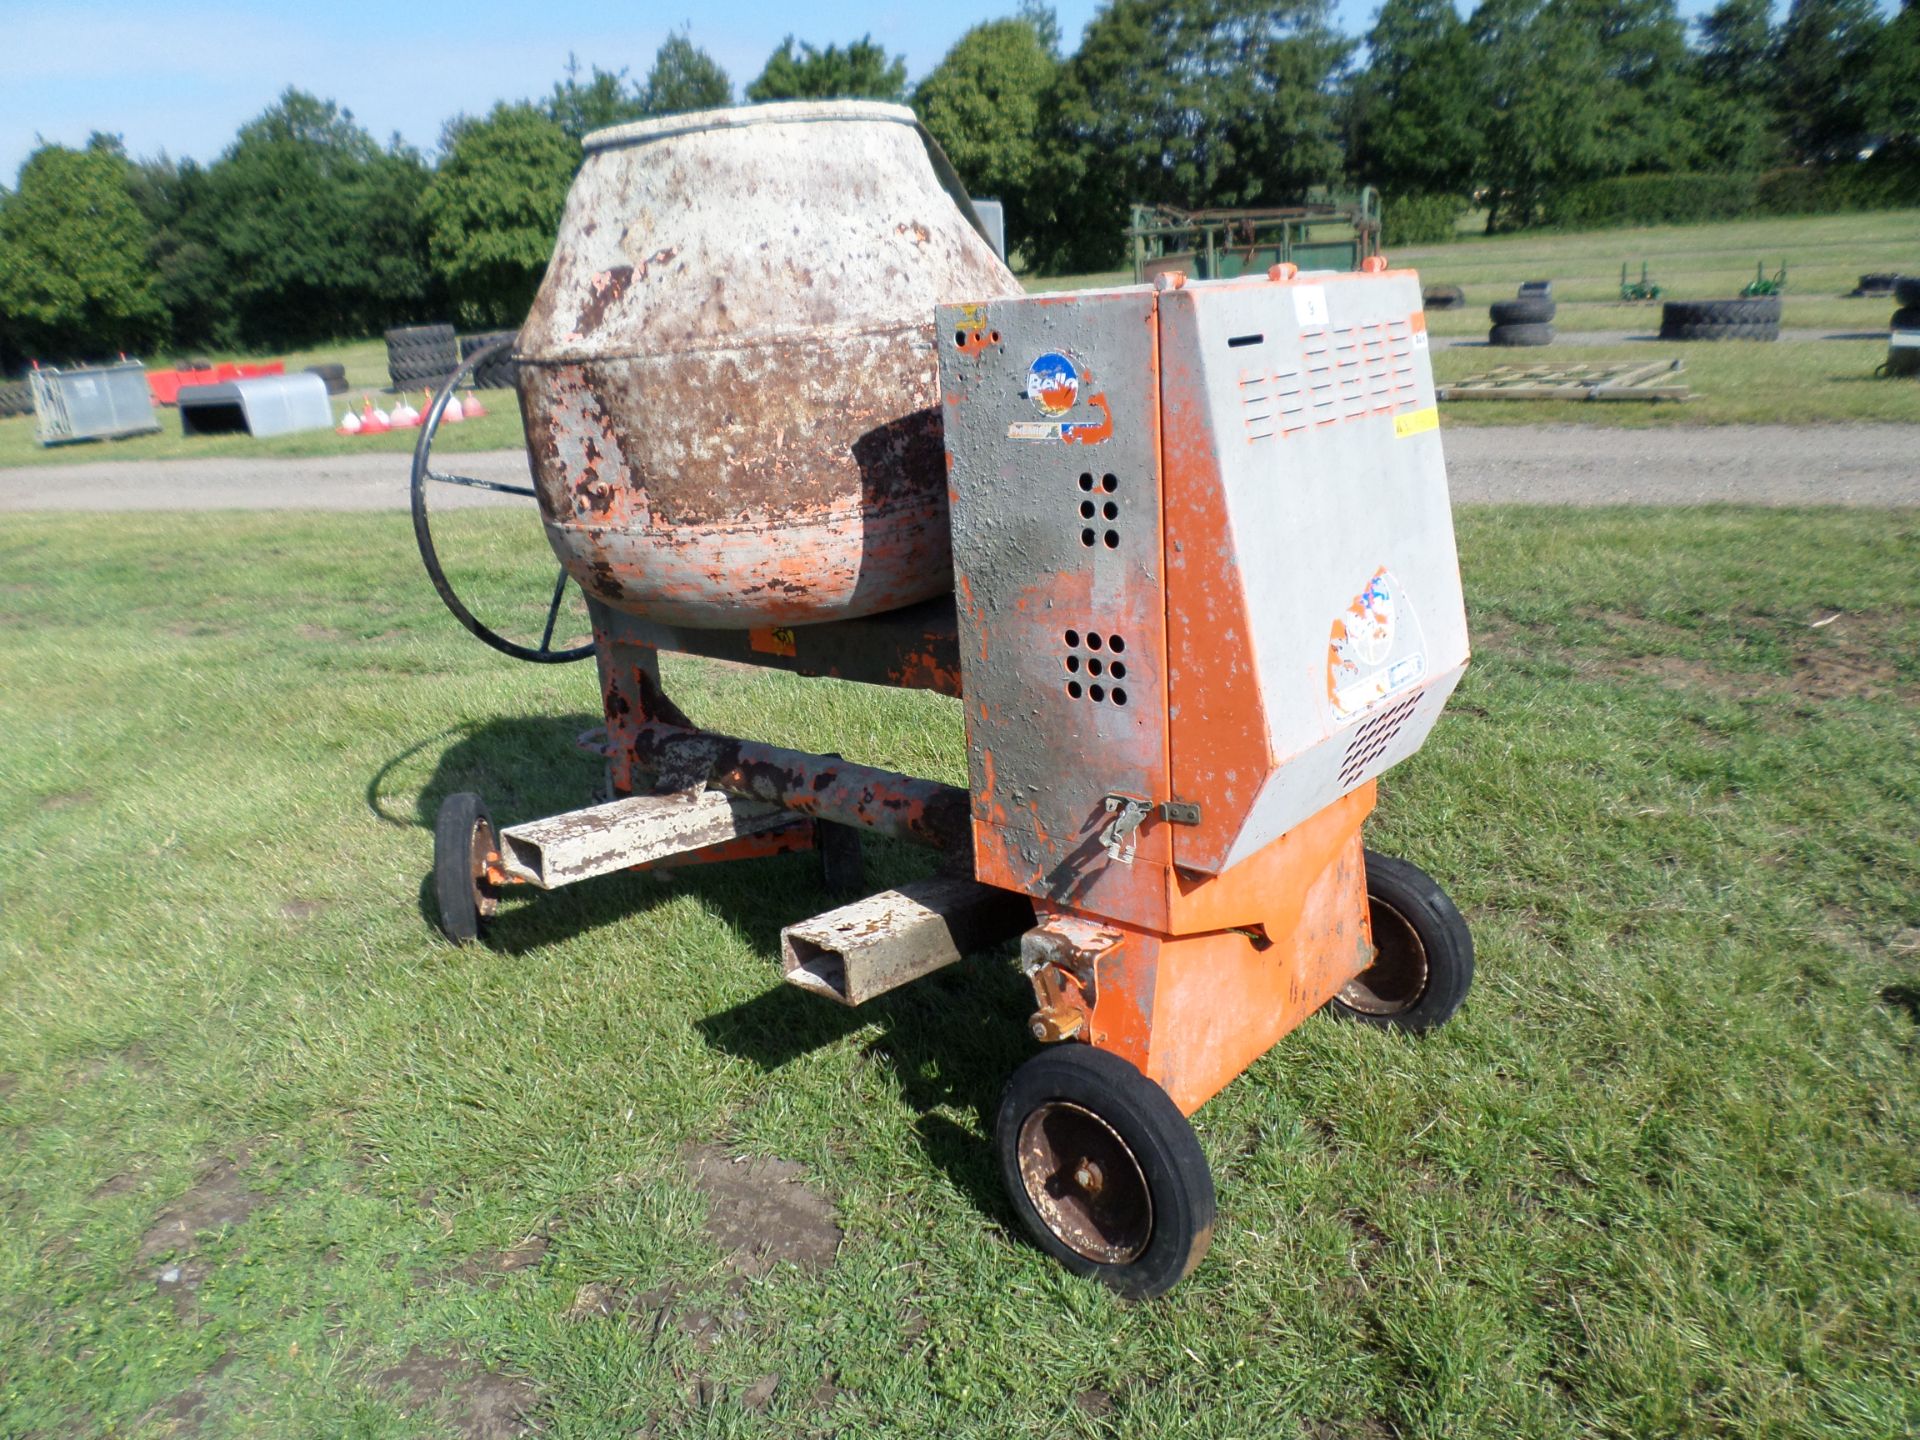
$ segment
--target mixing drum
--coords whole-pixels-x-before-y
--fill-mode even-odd
[[[731,629],[859,618],[950,593],[952,579],[933,316],[937,304],[1019,295],[1020,286],[976,228],[965,193],[904,106],[838,101],[777,104],[667,117],[594,133],[569,196],[553,258],[518,344],[521,398],[541,511],[553,550],[590,596],[624,612],[673,625]]]

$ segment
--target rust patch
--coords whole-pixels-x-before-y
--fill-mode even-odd
[[[608,310],[624,296],[634,279],[634,266],[620,265],[596,274],[589,281],[590,295],[580,313],[577,330],[581,335],[590,335],[596,332],[606,317]]]

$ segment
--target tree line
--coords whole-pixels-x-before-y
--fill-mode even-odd
[[[1009,242],[1033,270],[1095,270],[1118,263],[1129,204],[1258,206],[1290,203],[1312,186],[1344,181],[1379,186],[1399,241],[1447,231],[1471,201],[1485,207],[1489,229],[1518,228],[1581,210],[1565,198],[1614,177],[1674,177],[1674,188],[1721,194],[1689,178],[1810,169],[1920,171],[1920,0],[1886,15],[1870,0],[1795,0],[1777,17],[1769,0],[1724,0],[1690,29],[1671,0],[1481,0],[1464,16],[1451,0],[1384,0],[1361,41],[1335,31],[1330,0],[1107,0],[1069,55],[1050,7],[1026,0],[1015,14],[975,26],[911,89],[903,60],[865,38],[842,47],[784,40],[742,94],[749,101],[847,96],[911,102],[972,191],[1005,202]],[[683,33],[662,44],[644,78],[571,61],[548,95],[449,120],[431,159],[398,137],[383,145],[335,103],[291,88],[210,164],[129,156],[117,137],[96,135],[82,148],[41,145],[0,198],[0,363],[176,347],[290,348],[428,318],[456,318],[469,329],[519,323],[538,284],[585,133],[611,124],[733,103],[731,78]]]

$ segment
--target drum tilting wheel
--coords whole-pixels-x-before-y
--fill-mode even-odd
[[[434,885],[440,928],[454,944],[467,944],[477,939],[484,925],[498,910],[498,890],[487,878],[488,859],[496,853],[497,839],[489,814],[479,796],[468,791],[448,795],[438,811],[435,829]]]
[[[438,471],[432,467],[431,448],[448,405],[464,380],[476,369],[489,363],[501,350],[515,342],[508,338],[474,349],[449,378],[424,416],[412,460],[411,504],[416,540],[427,572],[439,596],[461,624],[484,643],[515,658],[538,663],[563,663],[583,659],[595,653],[592,641],[556,651],[551,644],[570,576],[562,566],[546,609],[544,628],[538,646],[525,645],[504,637],[477,618],[457,594],[446,575],[434,543],[426,497],[429,482],[536,498],[532,485],[522,485]]]
[[[1465,998],[1473,978],[1474,950],[1471,932],[1456,906],[1432,877],[1408,862],[1367,850],[1365,863],[1370,922],[1376,954],[1374,962],[1345,986],[1328,1006],[1331,1015],[1413,1032],[1434,1029],[1451,1017]]]
[[[1165,1091],[1119,1056],[1068,1041],[1032,1057],[1012,1075],[1000,1104],[994,1135],[1002,1178],[1018,1220],[1040,1248],[1076,1274],[1097,1279],[1131,1300],[1164,1294],[1198,1265],[1210,1243],[1216,1211],[1211,1172],[1193,1129]]]

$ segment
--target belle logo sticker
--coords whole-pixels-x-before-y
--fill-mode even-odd
[[[1029,366],[1024,389],[1025,398],[1042,414],[1051,417],[1068,415],[1079,404],[1083,382],[1092,378],[1074,358],[1064,352],[1050,351],[1037,356]],[[1057,440],[1064,443],[1098,444],[1110,437],[1113,429],[1111,411],[1103,391],[1087,395],[1085,405],[1100,413],[1097,419],[1078,420],[1017,421],[1010,424],[1007,431],[1009,439],[1033,441]]]
[[[1338,718],[1345,719],[1418,682],[1425,673],[1423,638],[1415,615],[1392,573],[1382,566],[1331,624],[1327,657],[1327,697]]]
[[[1026,396],[1044,415],[1059,416],[1069,412],[1079,397],[1080,372],[1070,357],[1059,352],[1048,352],[1036,358],[1029,367],[1026,385]]]

